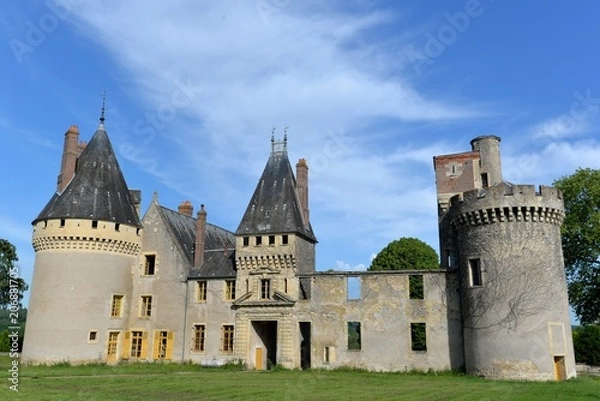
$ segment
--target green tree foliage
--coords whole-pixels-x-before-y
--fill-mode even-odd
[[[576,361],[580,363],[584,363],[588,365],[596,366],[600,366],[600,325],[587,325],[585,326],[580,326],[573,331],[573,341]]]
[[[555,186],[562,190],[566,216],[562,228],[562,241],[566,272],[569,283],[569,294],[571,305],[582,324],[596,323],[600,321],[600,170],[589,169],[579,169],[573,174],[559,179],[554,182]]]
[[[385,246],[373,260],[371,265],[368,270],[372,271],[395,270],[408,270],[439,269],[439,259],[435,250],[430,246],[416,238],[410,238],[404,237],[393,241]]]
[[[0,239],[0,309],[11,309],[18,310],[21,306],[21,301],[23,297],[23,293],[28,289],[28,286],[22,278],[18,277],[18,270],[15,264],[18,259],[16,252],[16,248],[8,241],[4,239]]]

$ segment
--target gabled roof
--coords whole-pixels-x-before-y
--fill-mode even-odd
[[[76,174],[62,193],[56,193],[38,216],[33,223],[43,219],[66,218],[73,218],[108,221],[142,227],[133,200],[122,173],[107,134],[102,122],[78,159]]]
[[[285,149],[281,151],[272,151],[261,177],[235,235],[253,235],[260,234],[293,233],[299,234],[316,243],[316,239],[309,221],[304,221],[296,188],[296,180]]]

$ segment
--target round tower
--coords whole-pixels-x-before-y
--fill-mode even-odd
[[[33,246],[36,253],[22,359],[35,363],[52,363],[67,361],[75,363],[97,361],[117,362],[126,327],[128,306],[132,304],[132,272],[141,244],[141,226],[136,209],[136,197],[131,194],[125,182],[102,123],[77,160],[76,167],[63,191],[55,194],[33,223]]]
[[[500,144],[501,138],[494,135],[485,135],[473,139],[470,143],[474,152],[478,150],[480,157],[479,167],[481,187],[486,187],[491,186],[503,181],[502,174],[500,148]]]
[[[465,362],[467,373],[497,379],[558,380],[576,376],[566,280],[562,251],[560,229],[564,214],[562,196],[558,189],[542,186],[537,193],[534,186],[515,186],[502,182],[495,186],[466,192],[451,199],[450,224],[454,233],[460,276]]]

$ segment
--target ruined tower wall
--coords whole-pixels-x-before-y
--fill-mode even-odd
[[[515,186],[501,184],[493,187],[470,191],[452,198],[449,219],[454,232],[461,287],[465,360],[468,373],[493,378],[539,380],[553,380],[562,362],[565,377],[574,377],[575,370],[567,290],[561,243],[560,228],[564,216],[561,194],[556,188],[542,186],[537,193],[534,186]]]

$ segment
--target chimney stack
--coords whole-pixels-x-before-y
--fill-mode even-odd
[[[197,213],[196,237],[194,250],[194,267],[199,267],[203,264],[204,258],[205,236],[206,223],[206,219],[207,213],[204,208],[204,204],[201,204],[200,210]]]
[[[57,192],[62,193],[75,174],[77,161],[80,152],[79,143],[79,131],[77,125],[71,125],[65,134],[64,144],[60,172],[57,179]]]
[[[296,188],[299,198],[300,206],[305,226],[308,226],[310,221],[309,217],[308,198],[308,167],[305,159],[301,157],[296,165]]]
[[[187,216],[193,216],[193,207],[190,201],[186,200],[181,203],[178,207],[178,212]]]

